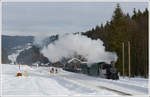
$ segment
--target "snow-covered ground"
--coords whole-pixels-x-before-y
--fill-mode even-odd
[[[95,89],[98,91],[100,90],[101,92],[101,88],[109,90],[111,89],[112,90],[118,90],[115,92],[120,93],[117,91],[123,92],[120,94],[125,95],[129,95],[127,94],[134,95],[147,95],[148,93],[148,79],[138,77],[134,78],[130,78],[126,77],[125,78],[121,77],[120,78],[119,80],[111,80],[105,79],[98,77],[86,76],[88,75],[82,74],[74,73],[62,70],[63,69],[59,69],[60,73],[58,76],[60,76],[68,80],[71,80],[73,82],[81,85],[84,86]],[[40,72],[44,72],[49,70],[46,67],[44,71],[43,69],[43,68],[42,67]]]
[[[33,68],[30,67],[25,65],[21,66],[21,72],[23,73],[25,69],[29,74],[29,76],[28,78],[22,77],[16,77],[17,72],[19,72],[18,67],[17,65],[13,65],[3,64],[2,66],[3,70],[2,75],[2,95],[76,95],[74,96],[81,95],[118,95],[114,93],[109,91],[103,90],[100,91],[102,92],[97,91],[94,89],[88,88],[81,85],[75,83],[71,81],[67,80],[60,76],[57,76],[60,74],[51,74],[51,75],[42,68],[37,69]]]
[[[23,74],[25,69],[29,74],[29,77],[23,77],[25,76],[20,77],[16,77],[17,72],[19,72],[19,70],[18,65],[1,64],[2,66],[2,91],[2,95],[51,95],[51,96],[55,95],[59,95],[63,96],[66,95],[71,96],[92,95],[96,96],[113,95],[124,95],[128,94],[133,95],[148,95],[148,79],[140,78],[130,78],[132,79],[124,78],[126,79],[121,78],[117,81],[93,77],[82,74],[73,73],[65,71],[61,69],[58,69],[58,73],[56,74],[50,74],[49,71],[49,67],[39,67],[38,69],[35,67],[30,67],[26,65],[21,66],[21,71]]]

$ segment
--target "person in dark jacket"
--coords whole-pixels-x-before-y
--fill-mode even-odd
[[[55,70],[57,74],[58,72],[57,67]]]
[[[52,73],[54,73],[54,68],[52,68]]]

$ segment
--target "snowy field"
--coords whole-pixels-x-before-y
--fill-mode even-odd
[[[2,95],[39,95],[62,96],[81,96],[92,95],[96,96],[115,95],[148,95],[148,79],[140,78],[130,78],[132,79],[124,78],[120,78],[120,80],[116,81],[93,77],[82,74],[78,74],[65,71],[61,69],[58,69],[58,73],[56,74],[50,74],[49,71],[49,67],[39,67],[38,69],[35,67],[30,67],[26,65],[21,66],[21,71],[23,74],[25,69],[29,74],[27,78],[23,76],[21,77],[16,77],[17,72],[19,72],[19,70],[18,65],[1,64],[2,66],[2,81],[2,91]]]

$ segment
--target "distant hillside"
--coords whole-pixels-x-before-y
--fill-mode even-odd
[[[3,48],[7,51],[8,55],[16,51],[15,50],[15,49],[21,47],[25,46],[27,43],[33,43],[34,37],[30,36],[10,36],[2,35],[2,48]]]
[[[8,55],[6,50],[2,48],[2,58],[1,56],[2,60],[2,64],[6,64],[12,62],[8,59]]]
[[[49,44],[54,42],[54,41],[58,40],[58,35],[53,35],[55,36],[51,36],[46,38],[41,41],[41,44],[35,44],[30,48],[21,52],[17,57],[16,62],[17,60],[17,63],[25,64],[29,64],[30,65],[37,62],[44,63],[49,63],[49,62],[48,58],[47,58],[41,54],[40,50],[44,47],[48,46]]]
[[[17,63],[26,64],[30,65],[36,62],[44,63],[48,63],[50,61],[40,53],[40,49],[38,47],[34,46],[32,46],[32,47],[28,49],[23,51],[18,55],[16,61],[17,59]]]

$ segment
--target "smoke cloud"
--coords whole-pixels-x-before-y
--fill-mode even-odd
[[[49,44],[48,47],[44,47],[41,51],[45,57],[46,56],[51,62],[56,62],[61,60],[63,58],[71,58],[75,53],[82,56],[86,59],[88,63],[103,62],[110,63],[111,61],[115,61],[117,60],[117,56],[116,53],[112,52],[106,52],[105,50],[105,46],[104,48],[103,43],[102,41],[98,39],[99,40],[93,40],[83,35],[79,34],[67,34],[69,35],[64,35],[60,36],[58,40],[53,43]]]
[[[44,44],[45,41],[43,41],[47,38],[49,38],[49,36],[58,35],[58,33],[50,33],[46,34],[37,34],[34,36],[34,40],[33,44],[39,47],[43,48],[45,45],[44,46],[45,42]]]

